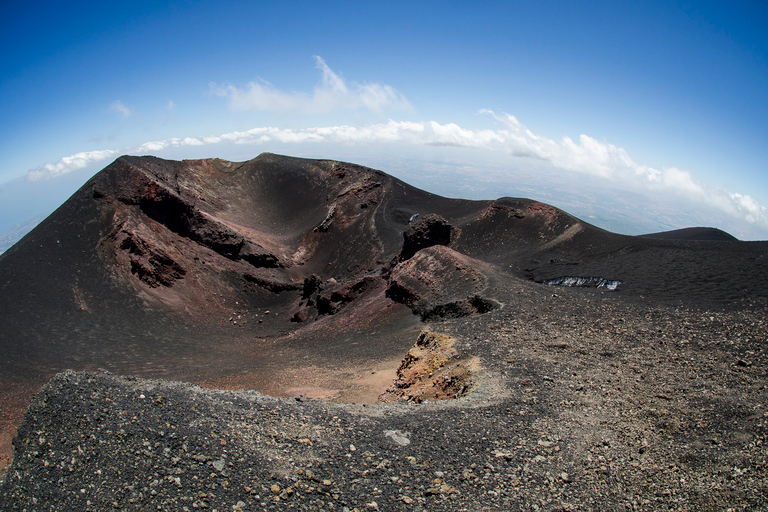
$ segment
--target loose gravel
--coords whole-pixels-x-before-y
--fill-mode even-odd
[[[509,305],[485,315],[433,323],[427,327],[455,338],[459,357],[478,357],[482,365],[472,390],[462,398],[440,402],[365,405],[338,404],[302,397],[274,398],[251,391],[217,391],[184,383],[93,373],[64,372],[50,381],[34,399],[14,441],[15,458],[0,491],[1,510],[207,510],[212,511],[281,510],[369,511],[374,510],[762,510],[768,503],[768,400],[765,345],[768,332],[766,304],[749,303],[731,312],[631,305],[595,292],[555,289],[546,299]]]

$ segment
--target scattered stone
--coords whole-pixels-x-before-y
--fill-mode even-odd
[[[407,434],[401,431],[397,430],[384,430],[384,436],[390,439],[396,444],[400,446],[408,446],[411,442]]]

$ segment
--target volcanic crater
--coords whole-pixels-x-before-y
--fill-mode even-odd
[[[378,171],[349,163],[263,154],[248,162],[121,157],[96,175],[53,214],[0,257],[0,397],[0,449],[5,467],[14,457],[0,494],[2,509],[192,509],[409,509],[416,504],[430,510],[542,508],[564,510],[612,508],[703,510],[737,502],[746,508],[765,505],[767,476],[766,307],[768,275],[767,242],[740,242],[707,227],[636,237],[609,233],[551,206],[520,197],[473,201],[436,196]],[[591,285],[569,288],[548,283]]]

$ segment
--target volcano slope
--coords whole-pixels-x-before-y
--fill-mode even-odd
[[[377,171],[346,163],[264,154],[245,163],[210,160],[176,162],[123,156],[86,183],[70,200],[0,258],[0,389],[3,453],[8,461],[13,433],[14,456],[0,492],[1,510],[212,509],[394,510],[631,509],[719,510],[761,508],[768,500],[766,355],[767,243],[696,239],[694,230],[684,236],[629,237],[603,231],[546,204],[524,199],[469,201],[438,197]],[[589,285],[571,288],[542,284],[553,281]]]

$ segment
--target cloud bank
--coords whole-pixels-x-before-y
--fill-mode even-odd
[[[220,86],[211,82],[210,89],[215,95],[227,98],[230,108],[237,111],[254,110],[278,112],[324,113],[340,110],[355,110],[363,108],[375,113],[380,113],[386,110],[410,110],[411,106],[407,99],[390,85],[375,83],[353,83],[349,84],[332,70],[321,57],[315,55],[316,67],[322,71],[321,82],[316,86],[311,95],[299,92],[287,92],[274,88],[268,81],[251,82],[243,89],[230,84]]]
[[[624,149],[582,134],[577,141],[565,136],[559,141],[536,135],[511,115],[482,110],[503,125],[501,129],[468,130],[452,123],[393,121],[362,126],[334,126],[293,129],[270,127],[260,127],[245,131],[235,131],[215,136],[176,138],[148,142],[136,147],[78,153],[29,172],[28,180],[37,180],[55,177],[122,154],[138,154],[157,153],[169,148],[221,144],[242,144],[261,145],[271,143],[295,144],[308,143],[337,143],[362,145],[388,143],[466,147],[484,151],[501,152],[514,156],[547,161],[559,169],[595,176],[613,182],[617,188],[633,190],[641,189],[677,195],[704,204],[763,229],[768,229],[768,209],[746,194],[725,191],[708,185],[698,180],[688,171],[673,167],[657,169],[636,163]]]
[[[100,151],[81,152],[70,156],[64,157],[54,164],[45,164],[44,166],[29,171],[26,178],[30,181],[36,181],[53,178],[62,175],[84,168],[91,164],[99,162],[114,157],[122,152],[119,150],[98,150]]]

